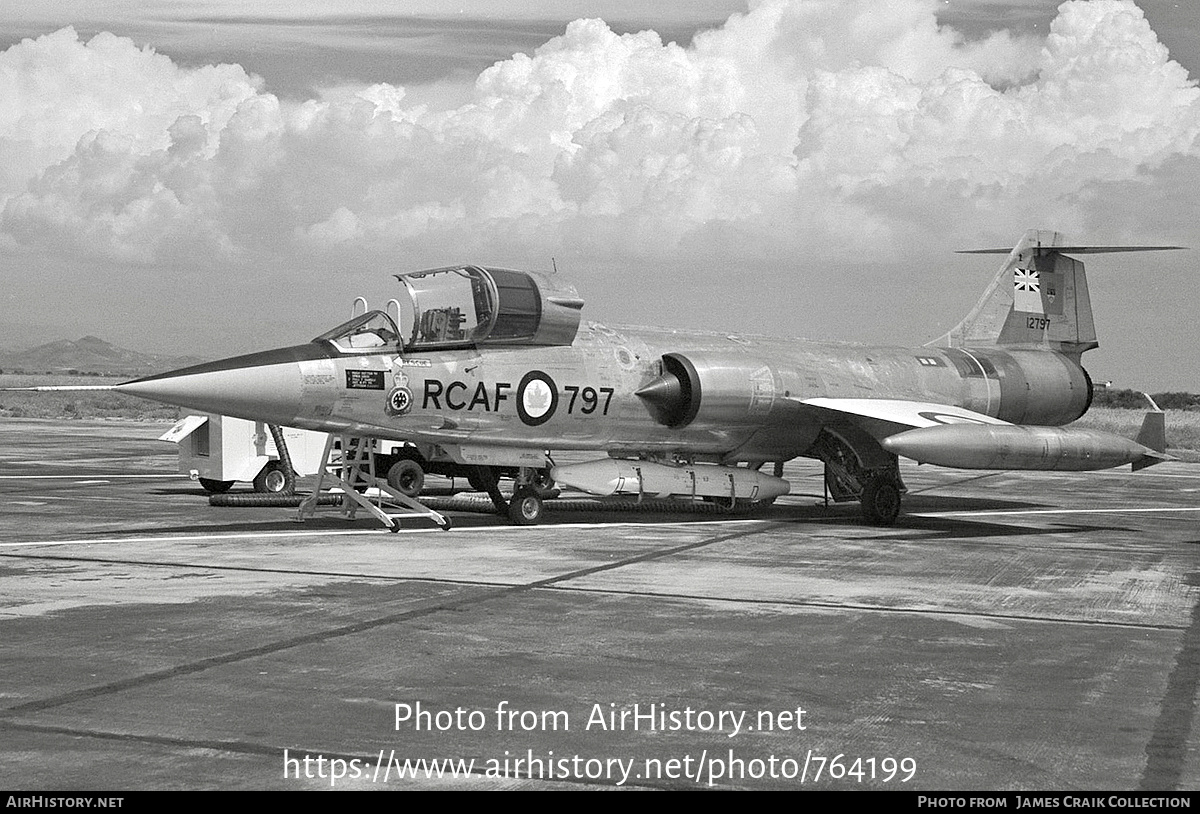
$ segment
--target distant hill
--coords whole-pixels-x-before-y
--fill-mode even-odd
[[[52,342],[19,352],[0,352],[0,370],[6,373],[18,372],[123,376],[133,377],[154,374],[202,362],[200,358],[146,354],[119,347],[95,336],[86,336],[76,341],[62,340]]]

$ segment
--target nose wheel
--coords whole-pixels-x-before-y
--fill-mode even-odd
[[[259,493],[278,494],[292,494],[295,489],[295,475],[290,471],[279,461],[270,461],[253,481],[254,490]]]
[[[542,519],[544,508],[542,496],[533,486],[520,486],[515,489],[509,502],[508,511],[509,518],[515,525],[535,525]]]

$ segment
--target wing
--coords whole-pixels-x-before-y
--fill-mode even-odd
[[[1006,425],[1011,426],[1009,422],[960,407],[930,402],[889,399],[822,398],[794,399],[797,403],[822,413],[826,419],[847,422],[859,426],[878,440],[910,429],[959,424]]]

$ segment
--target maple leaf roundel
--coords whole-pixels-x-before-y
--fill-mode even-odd
[[[523,423],[530,426],[538,426],[549,420],[556,411],[559,398],[557,385],[549,375],[539,370],[534,370],[525,374],[517,387],[517,411]]]

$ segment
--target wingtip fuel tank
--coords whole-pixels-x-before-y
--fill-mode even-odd
[[[908,430],[883,439],[881,445],[890,452],[923,463],[962,469],[1077,471],[1098,470],[1129,464],[1141,468],[1171,457],[1133,440],[1099,430],[1034,426],[967,424],[952,424]]]

